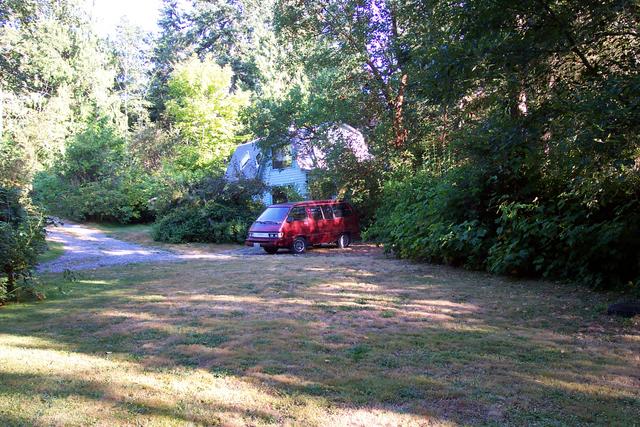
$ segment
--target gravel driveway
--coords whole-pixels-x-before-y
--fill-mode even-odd
[[[49,227],[46,240],[63,243],[64,249],[64,254],[56,259],[42,264],[37,267],[38,272],[62,272],[66,270],[84,270],[123,264],[180,261],[192,259],[229,259],[234,253],[186,254],[148,247],[112,238],[94,229],[76,224],[65,224],[61,226]]]
[[[197,259],[226,260],[237,257],[252,256],[272,256],[267,254],[259,248],[246,247],[220,252],[204,252],[195,253],[186,251],[161,249],[123,241],[110,237],[96,229],[79,224],[65,223],[64,225],[48,227],[46,240],[63,243],[64,254],[57,259],[40,264],[37,268],[37,272],[62,272],[66,270],[85,270],[124,264],[181,261]],[[342,250],[334,248],[315,248],[303,256],[315,255],[324,256],[382,256],[382,249],[372,245],[360,244],[354,244],[350,248]],[[278,256],[301,256],[291,254],[287,251],[280,251]]]

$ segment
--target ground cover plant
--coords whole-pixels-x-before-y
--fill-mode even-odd
[[[47,282],[58,285],[64,294],[50,294],[46,304],[17,304],[0,309],[0,419],[4,425],[39,424],[84,425],[88,424],[209,425],[343,424],[432,425],[478,424],[547,425],[632,425],[640,414],[639,370],[640,332],[638,321],[606,317],[606,306],[618,296],[550,283],[509,280],[442,267],[409,264],[378,255],[365,257],[323,252],[295,258],[289,255],[242,257],[215,261],[129,266],[78,273],[75,282],[67,282],[62,274],[45,275]]]

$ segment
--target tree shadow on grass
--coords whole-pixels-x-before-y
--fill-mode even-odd
[[[134,267],[118,272],[95,272],[98,283],[87,283],[80,297],[50,302],[57,310],[39,313],[26,307],[1,316],[12,322],[0,324],[0,333],[42,337],[70,351],[103,357],[113,353],[151,372],[168,372],[176,368],[205,372],[264,385],[261,393],[316,399],[333,408],[374,407],[393,408],[392,412],[430,416],[461,423],[625,423],[638,406],[637,365],[630,356],[637,344],[584,331],[589,325],[603,321],[583,308],[592,302],[547,284],[510,283],[462,272],[434,269],[381,260],[359,264],[315,257],[292,267],[280,259],[267,258],[249,265],[231,264],[214,269],[206,263],[161,267],[143,274]],[[541,319],[552,320],[552,326],[541,326]]]
[[[115,387],[111,384],[93,380],[88,380],[72,373],[61,374],[54,377],[40,374],[21,374],[0,372],[0,382],[8,389],[19,390],[19,394],[25,397],[38,396],[50,410],[48,414],[25,413],[18,416],[0,413],[0,425],[5,426],[39,424],[38,418],[43,415],[56,419],[55,424],[79,424],[73,415],[56,413],[56,402],[75,399],[79,408],[72,408],[82,411],[81,407],[86,406],[86,402],[95,402],[108,412],[103,416],[107,418],[100,421],[102,425],[106,420],[116,423],[123,422],[111,412],[117,411],[123,414],[151,421],[171,420],[204,425],[221,424],[224,420],[233,419],[255,420],[260,422],[273,423],[277,420],[273,412],[259,410],[254,408],[242,408],[237,405],[227,405],[222,403],[198,402],[198,411],[190,410],[184,406],[195,404],[186,397],[179,397],[179,401],[156,400],[156,394],[163,392],[145,383],[143,387],[133,381],[130,387]],[[141,389],[146,395],[141,396]]]

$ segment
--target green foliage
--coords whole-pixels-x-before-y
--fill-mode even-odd
[[[114,89],[121,98],[122,125],[121,129],[127,131],[135,125],[145,121],[148,116],[147,108],[150,104],[145,98],[146,92],[149,85],[148,77],[150,65],[150,53],[149,36],[139,27],[129,22],[126,17],[123,17],[115,30],[115,34],[107,40],[110,51],[111,61],[116,71]]]
[[[594,287],[607,288],[640,283],[640,263],[636,255],[640,252],[640,221],[638,196],[621,199],[614,209],[589,206],[590,201],[585,201],[568,194],[556,198],[525,203],[503,201],[494,209],[477,201],[491,201],[490,187],[496,185],[492,179],[484,180],[476,175],[462,172],[464,168],[439,177],[424,173],[402,180],[386,183],[383,201],[378,211],[374,225],[367,230],[366,237],[386,243],[387,249],[402,257],[463,266],[474,269],[485,269],[494,273],[524,276],[540,276],[578,282]]]
[[[214,170],[221,170],[239,140],[238,138],[240,109],[248,100],[248,95],[239,90],[231,91],[233,74],[230,67],[221,67],[208,57],[201,61],[194,56],[188,60],[177,65],[168,82],[170,100],[166,104],[167,115],[179,131],[184,141],[178,148],[178,167],[189,170],[205,169],[209,171]]]
[[[65,148],[65,142],[83,128],[85,122],[97,112],[115,123],[121,121],[120,106],[122,100],[113,88],[116,73],[110,63],[109,55],[101,41],[90,28],[90,23],[75,0],[30,0],[22,6],[2,7],[6,22],[0,26],[0,43],[3,47],[0,63],[0,110],[3,114],[0,123],[0,136],[8,137],[24,150],[23,158],[27,166],[27,180],[31,178],[34,171],[51,166]]]
[[[25,161],[25,149],[9,139],[0,139],[0,186],[5,187],[20,187],[25,186],[28,181],[29,175],[29,168]]]
[[[293,129],[325,156],[326,167],[310,173],[310,190],[313,198],[336,196],[350,200],[362,215],[370,238],[379,239],[400,256],[509,274],[567,279],[607,287],[638,281],[640,171],[640,68],[639,14],[637,5],[629,0],[512,2],[508,0],[426,1],[293,0],[196,2],[183,11],[176,0],[165,0],[160,24],[161,32],[150,59],[141,31],[122,25],[118,36],[105,43],[91,31],[88,20],[76,11],[76,0],[9,0],[0,10],[0,94],[0,186],[27,188],[36,170],[35,194],[52,212],[71,218],[124,222],[149,220],[157,209],[156,237],[166,241],[237,241],[258,209],[256,185],[226,184],[205,177],[219,176],[236,144],[253,132],[264,151],[279,147]],[[363,131],[371,156],[365,160],[344,149],[336,149],[324,135],[326,126],[345,122]]]
[[[640,264],[637,255],[640,250],[640,218],[637,201],[632,201],[614,212],[594,212],[577,201],[565,198],[557,202],[550,201],[545,205],[538,201],[529,204],[511,203],[500,205],[496,232],[497,236],[487,259],[488,269],[495,273],[522,275],[539,275],[576,281],[600,288],[640,283]]]
[[[298,188],[295,184],[290,184],[286,185],[276,186],[271,187],[272,193],[278,192],[284,195],[284,199],[289,202],[292,202],[305,200],[305,198],[300,192]]]
[[[382,239],[400,256],[457,264],[503,274],[550,277],[579,282],[598,287],[612,287],[640,283],[638,228],[638,169],[640,118],[636,100],[640,94],[640,74],[635,62],[640,50],[640,42],[635,31],[640,18],[636,8],[626,1],[584,2],[521,2],[472,0],[464,3],[422,2],[412,9],[399,5],[395,12],[403,26],[412,30],[402,32],[410,61],[404,66],[415,85],[407,87],[410,126],[411,157],[408,170],[390,177],[370,236]],[[412,177],[412,170],[428,171]]]
[[[34,189],[37,199],[54,214],[74,220],[93,220],[125,223],[144,220],[151,217],[149,202],[159,187],[156,181],[142,170],[137,163],[128,158],[124,139],[118,136],[113,128],[104,118],[92,124],[83,132],[71,141],[64,156],[51,171],[39,173],[34,182]]]
[[[15,300],[22,296],[36,296],[31,279],[32,270],[37,262],[38,254],[44,251],[46,247],[45,240],[45,219],[41,213],[21,191],[15,188],[9,188],[0,186],[0,269],[0,305],[7,300]]]
[[[236,183],[229,183],[221,178],[206,178],[191,187],[182,195],[174,200],[159,201],[159,218],[153,226],[152,235],[155,240],[173,243],[194,242],[210,242],[214,243],[233,242],[244,242],[248,228],[265,207],[256,197],[266,189],[260,181],[243,180]]]
[[[465,174],[451,174],[447,180],[441,180],[428,173],[421,173],[403,180],[388,182],[385,186],[381,205],[377,211],[375,223],[365,232],[366,238],[384,242],[387,249],[402,257],[433,262],[449,263],[475,269],[483,268],[488,249],[485,239],[489,233],[489,227],[472,211],[466,200],[474,198],[464,184]]]
[[[125,140],[118,135],[113,127],[109,124],[104,117],[88,124],[87,129],[71,140],[66,149],[64,160],[60,164],[60,173],[69,183],[80,184],[99,181],[110,177],[122,165],[125,155]]]

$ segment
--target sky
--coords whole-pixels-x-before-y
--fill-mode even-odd
[[[94,27],[98,34],[102,36],[112,35],[122,16],[126,16],[130,22],[142,27],[144,31],[153,32],[158,32],[157,22],[159,15],[159,11],[162,5],[162,0],[85,0],[87,12],[93,17]]]

